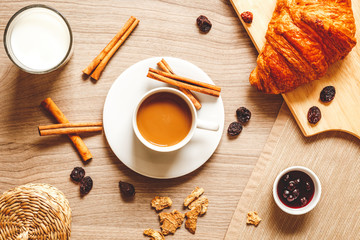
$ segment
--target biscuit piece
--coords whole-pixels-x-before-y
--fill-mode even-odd
[[[185,227],[190,233],[195,234],[196,229],[197,219],[201,212],[202,207],[200,206],[202,205],[198,205],[195,207],[190,211],[185,214],[186,218],[185,225]]]
[[[186,207],[192,202],[196,199],[200,197],[204,192],[204,189],[202,188],[196,187],[191,193],[190,195],[185,198],[184,202],[184,206]]]
[[[163,234],[159,231],[156,231],[152,229],[148,229],[144,230],[143,234],[147,236],[151,237],[151,240],[165,240],[165,238]]]
[[[201,208],[201,210],[200,215],[201,215],[205,214],[208,208],[209,202],[208,198],[204,197],[206,196],[202,196],[200,197],[189,204],[188,207],[191,211],[192,210],[198,206],[202,207]]]
[[[258,225],[262,219],[259,217],[256,211],[250,211],[252,212],[248,212],[247,216],[247,220],[246,222],[247,224],[251,224],[257,226],[258,226]]]
[[[162,197],[156,196],[151,202],[151,206],[157,210],[155,211],[160,211],[166,208],[171,207],[172,203],[172,200],[168,197]]]
[[[163,235],[174,234],[178,227],[179,228],[182,224],[184,220],[185,216],[186,215],[176,210],[174,210],[170,213],[163,213],[165,212],[159,213],[160,223],[162,224],[160,227],[162,230]]]

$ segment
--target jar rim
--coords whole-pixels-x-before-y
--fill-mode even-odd
[[[57,10],[47,5],[41,4],[31,4],[20,9],[12,15],[7,24],[4,31],[3,40],[5,51],[10,60],[18,67],[22,70],[33,74],[42,74],[51,72],[57,69],[65,63],[71,54],[72,53],[73,43],[73,37],[72,30],[69,23],[65,17]],[[23,66],[19,65],[14,59],[15,55],[10,53],[10,51],[8,48],[7,34],[12,23],[20,14],[27,10],[31,9],[33,8],[44,8],[50,10],[56,14],[61,17],[61,18],[64,22],[65,23],[68,30],[70,39],[69,46],[67,52],[62,60],[56,65],[55,66],[48,69],[42,70],[38,70]],[[20,62],[22,61],[17,60]]]

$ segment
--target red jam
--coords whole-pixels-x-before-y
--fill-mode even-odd
[[[300,208],[308,205],[313,198],[314,194],[315,188],[313,181],[310,176],[305,173],[301,171],[291,171],[284,174],[280,179],[277,188],[277,192],[278,196],[282,203],[291,208]]]

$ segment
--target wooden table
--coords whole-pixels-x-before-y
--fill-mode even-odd
[[[65,67],[46,75],[32,75],[21,71],[7,58],[2,42],[0,46],[0,115],[0,192],[22,184],[39,182],[52,184],[64,192],[70,202],[73,214],[72,239],[145,239],[141,232],[147,228],[160,229],[157,214],[150,207],[150,201],[156,195],[170,196],[173,200],[173,208],[183,211],[182,202],[195,186],[203,186],[210,201],[208,213],[199,219],[196,234],[192,235],[182,226],[171,239],[223,239],[235,208],[266,141],[282,102],[282,97],[258,93],[248,84],[248,77],[256,62],[257,53],[228,0],[207,0],[164,1],[146,0],[141,1],[123,0],[85,1],[39,1],[59,10],[70,22],[75,40],[75,50],[71,60]],[[126,68],[139,61],[154,56],[172,56],[187,60],[199,66],[221,87],[225,110],[225,130],[219,146],[207,163],[193,173],[176,179],[158,180],[145,177],[133,172],[120,162],[112,152],[103,134],[84,135],[83,139],[95,157],[89,164],[83,164],[66,136],[38,137],[37,125],[54,123],[54,119],[38,106],[45,97],[51,97],[62,110],[69,120],[74,122],[102,120],[102,111],[106,95],[112,83]],[[132,14],[140,19],[140,24],[129,39],[114,56],[97,83],[83,78],[81,71],[108,42]],[[229,140],[226,133],[228,124],[236,120],[235,111],[239,106],[247,106],[252,112],[252,118],[238,138]],[[87,196],[80,198],[79,187],[70,181],[69,174],[75,166],[83,166],[94,181],[94,188]],[[0,4],[0,32],[2,36],[8,19],[19,9],[34,2],[28,1],[2,0]],[[136,197],[131,201],[126,201],[121,197],[118,186],[120,180],[133,183],[136,188]],[[214,25],[208,34],[201,34],[195,23],[200,14],[207,15]]]

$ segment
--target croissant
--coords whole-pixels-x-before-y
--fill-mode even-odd
[[[250,83],[262,92],[275,94],[284,93],[292,90],[301,85],[320,78],[327,72],[329,65],[345,57],[356,44],[355,33],[356,29],[353,14],[351,7],[351,0],[277,0],[276,7],[266,33],[266,42],[257,59],[257,66],[252,72],[249,79]]]

